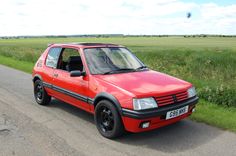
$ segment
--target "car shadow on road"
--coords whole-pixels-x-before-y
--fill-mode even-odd
[[[130,133],[123,137],[116,140],[123,144],[128,144],[136,146],[145,146],[145,147],[164,152],[169,153],[179,152],[195,148],[204,144],[208,142],[222,134],[222,131],[221,131],[216,128],[207,125],[202,123],[197,123],[192,121],[188,119],[184,119],[184,120],[178,122],[174,124],[164,127],[152,131],[140,133],[133,134],[135,133]]]
[[[115,142],[120,143],[124,145],[126,144],[139,147],[143,147],[168,153],[181,152],[190,149],[196,148],[214,139],[223,133],[222,131],[216,128],[206,125],[206,124],[194,122],[188,119],[183,120],[178,122],[174,124],[164,127],[151,131],[139,133],[127,133],[123,136],[114,140]],[[73,106],[60,101],[54,99],[48,107],[53,107],[67,112],[71,114],[92,124],[94,124],[93,115]],[[93,128],[95,127],[90,127]]]

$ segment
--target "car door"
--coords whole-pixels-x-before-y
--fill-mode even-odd
[[[77,49],[69,48],[63,48],[59,59],[57,68],[54,69],[53,74],[52,80],[53,88],[56,92],[55,97],[73,105],[87,111],[90,111],[90,107],[88,103],[87,104],[88,86],[88,75],[77,77],[71,77],[70,75],[70,71],[73,70],[83,70],[83,65],[82,61],[80,58],[80,54],[78,50]],[[73,69],[70,65],[71,58],[75,59],[76,57],[78,60],[75,60],[75,61],[73,65]],[[76,64],[79,59],[81,61],[80,63]]]

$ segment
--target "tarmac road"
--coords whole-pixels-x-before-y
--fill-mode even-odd
[[[0,65],[0,155],[23,155],[21,156],[30,155],[58,155],[75,155],[79,156],[86,155],[91,156],[95,155],[102,156],[106,155],[111,156],[128,155],[151,156],[167,156],[171,155],[182,156],[207,156],[211,155],[218,156],[236,156],[236,134],[231,132],[225,131],[200,123],[193,122],[187,119],[166,127],[154,131],[136,134],[128,134],[116,140],[109,140],[104,138],[99,134],[93,121],[93,116],[79,109],[57,100],[53,100],[50,106],[40,106],[34,101],[32,87],[31,75]]]

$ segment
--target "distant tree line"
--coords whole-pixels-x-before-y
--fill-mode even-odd
[[[14,39],[31,38],[63,38],[78,37],[90,38],[92,37],[97,38],[101,38],[118,37],[179,37],[190,38],[201,37],[205,38],[206,37],[236,37],[236,35],[214,35],[202,34],[184,35],[132,35],[114,34],[86,34],[82,35],[54,35],[36,36],[0,36],[0,39]]]
[[[183,35],[183,37],[188,38],[202,37],[204,38],[205,37],[236,37],[236,35],[209,35],[205,34],[201,34],[199,35]]]

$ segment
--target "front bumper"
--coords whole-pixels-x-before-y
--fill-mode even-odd
[[[192,98],[181,102],[169,105],[159,108],[148,110],[142,111],[138,111],[126,109],[123,108],[122,111],[122,119],[126,130],[132,132],[139,132],[146,131],[168,125],[178,121],[192,114],[192,111],[195,106],[197,103],[199,98],[196,96]],[[172,119],[166,120],[166,113],[169,111],[181,108],[182,107],[187,106],[188,104],[189,108],[188,112],[182,115]],[[150,122],[150,124],[148,128],[141,128],[140,125],[144,122]]]

